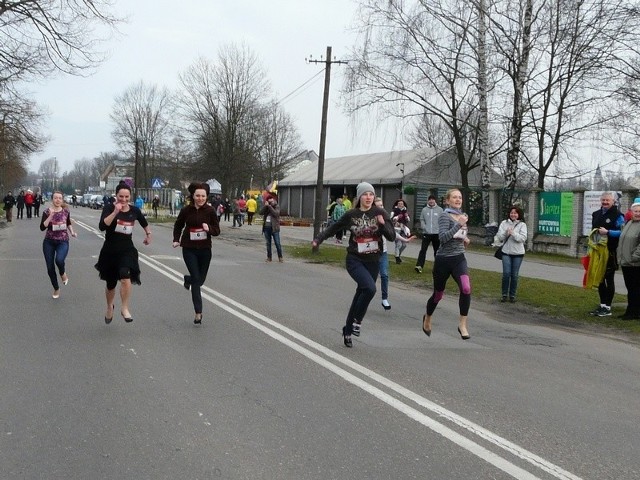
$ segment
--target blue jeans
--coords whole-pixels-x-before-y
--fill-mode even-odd
[[[381,288],[382,300],[388,299],[388,294],[389,274],[388,276],[389,269],[388,256],[387,252],[382,252],[380,256],[379,265],[379,273],[381,281]]]
[[[502,283],[502,296],[504,297],[508,296],[511,298],[515,298],[517,289],[518,282],[519,270],[525,255],[513,255],[503,254],[502,261],[503,268]]]
[[[374,297],[376,292],[376,282],[379,271],[379,261],[363,261],[355,255],[348,254],[346,258],[346,267],[347,271],[357,284],[357,287],[346,320],[346,334],[349,335],[353,332],[352,326],[354,322],[361,323],[365,315],[371,301]]]
[[[282,258],[283,256],[279,232],[273,232],[273,228],[270,226],[265,226],[263,229],[263,233],[266,241],[267,257],[268,259],[272,259],[272,249],[271,238],[275,244],[277,252],[278,258]]]
[[[59,288],[58,278],[56,272],[56,266],[58,267],[59,275],[61,276],[65,274],[65,262],[69,247],[69,242],[45,238],[43,242],[43,252],[45,259],[47,268],[47,272],[54,290],[58,290]]]
[[[198,249],[194,248],[183,248],[183,258],[190,275],[184,277],[185,282],[190,284],[191,295],[194,308],[196,314],[201,314],[203,305],[201,294],[201,287],[204,283],[206,279],[212,255],[211,249],[207,248]]]

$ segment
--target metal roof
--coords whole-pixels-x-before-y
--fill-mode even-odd
[[[454,149],[438,150],[427,148],[410,150],[385,152],[332,158],[325,160],[323,182],[324,186],[339,185],[356,185],[363,180],[374,185],[396,185],[401,184],[453,186],[461,185],[460,169]],[[317,185],[317,160],[288,176],[279,182],[280,187],[306,186]],[[481,168],[473,168],[468,175],[469,187],[481,186]],[[498,172],[491,170],[491,185],[497,186],[503,184],[504,180]],[[401,169],[403,165],[404,175]]]
[[[375,185],[386,184],[399,184],[403,178],[403,174],[398,164],[404,164],[404,178],[432,159],[435,154],[435,150],[431,149],[412,150],[396,151],[330,158],[325,160],[323,178],[324,185],[352,185],[365,181]],[[280,181],[278,186],[294,186],[313,185],[317,184],[318,165],[316,161],[293,173]]]

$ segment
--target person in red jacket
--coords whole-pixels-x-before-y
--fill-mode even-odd
[[[32,212],[34,201],[34,196],[32,190],[28,189],[26,193],[24,199],[25,204],[26,208],[27,218],[32,218]]]
[[[192,300],[195,312],[194,324],[200,325],[202,321],[202,314],[203,306],[201,294],[201,287],[206,280],[212,256],[212,237],[221,234],[216,209],[207,203],[210,189],[208,183],[191,183],[188,188],[190,195],[190,201],[179,213],[173,228],[173,247],[182,246],[183,258],[190,275],[184,275],[184,288],[191,291]]]

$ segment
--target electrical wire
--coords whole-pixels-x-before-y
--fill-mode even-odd
[[[311,82],[318,77],[324,72],[324,69],[322,69],[299,86],[279,100],[277,102],[278,104],[282,104],[293,95],[298,92],[301,93],[303,92],[299,91],[306,86],[311,86],[310,83]]]

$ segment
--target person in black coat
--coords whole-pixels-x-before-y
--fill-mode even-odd
[[[15,198],[12,194],[12,192],[8,192],[8,194],[3,198],[4,206],[6,217],[7,222],[12,222],[12,210],[16,203],[16,199]]]
[[[25,218],[24,217],[25,199],[25,194],[24,190],[21,190],[17,198],[16,197],[17,217],[15,218],[21,219]]]

